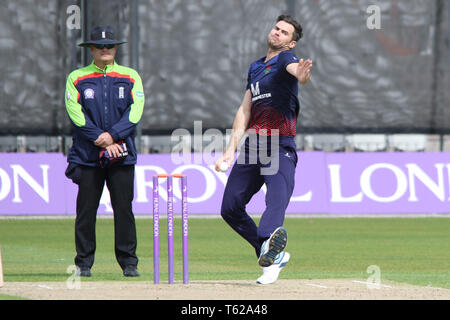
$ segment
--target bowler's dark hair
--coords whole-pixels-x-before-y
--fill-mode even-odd
[[[295,41],[297,41],[302,38],[303,35],[302,31],[302,26],[293,18],[289,15],[279,15],[276,22],[282,21],[286,22],[290,24],[294,27],[294,31],[292,40]]]

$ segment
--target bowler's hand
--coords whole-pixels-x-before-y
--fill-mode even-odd
[[[102,148],[105,148],[113,144],[114,142],[114,141],[111,135],[107,132],[103,132],[103,133],[98,136],[98,137],[94,142],[95,145]]]
[[[298,64],[297,67],[296,73],[298,81],[303,84],[309,81],[311,77],[310,71],[312,67],[312,60],[308,59],[309,60],[304,61],[304,59],[301,59]]]
[[[215,169],[217,172],[221,172],[221,171],[220,167],[223,162],[226,161],[228,165],[228,169],[234,161],[235,154],[234,153],[234,152],[225,152],[220,159],[216,161],[215,165]]]

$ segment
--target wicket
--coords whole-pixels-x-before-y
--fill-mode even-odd
[[[183,283],[185,284],[189,283],[188,260],[188,223],[187,200],[187,176],[182,174],[159,174],[153,176],[153,247],[154,269],[154,283],[157,284],[160,282],[159,257],[159,183],[159,178],[167,178],[167,206],[168,240],[168,268],[169,276],[168,280],[169,284],[174,284],[174,255],[173,232],[174,221],[173,216],[174,212],[173,199],[173,178],[178,178],[181,180],[182,206],[182,242],[183,276]]]

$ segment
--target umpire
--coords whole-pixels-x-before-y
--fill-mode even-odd
[[[96,245],[95,228],[97,211],[105,182],[109,190],[114,213],[115,255],[124,275],[134,277],[139,276],[137,269],[138,259],[136,255],[137,241],[135,219],[132,210],[132,202],[134,195],[134,172],[137,156],[134,139],[136,135],[136,127],[142,116],[145,101],[141,78],[135,70],[117,64],[114,59],[118,45],[126,43],[115,39],[113,28],[109,26],[103,27],[98,26],[92,30],[89,41],[79,44],[79,46],[89,47],[94,59],[90,65],[73,71],[69,74],[66,85],[65,98],[66,109],[73,126],[73,145],[69,152],[67,160],[69,164],[65,174],[79,185],[76,203],[75,237],[76,253],[75,262],[79,275],[89,277],[94,260]]]

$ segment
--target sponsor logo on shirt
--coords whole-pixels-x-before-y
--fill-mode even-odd
[[[267,93],[261,94],[260,95],[259,82],[256,82],[255,85],[251,84],[251,90],[253,98],[252,97],[252,102],[262,99],[266,98],[270,98],[271,97],[271,93]]]

